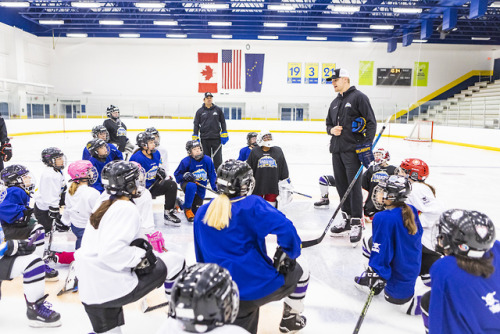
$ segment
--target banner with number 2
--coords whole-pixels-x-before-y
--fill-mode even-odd
[[[336,66],[336,64],[334,63],[323,63],[322,66],[322,84],[328,84],[330,83],[326,81],[326,79],[333,75],[333,71],[335,70]]]

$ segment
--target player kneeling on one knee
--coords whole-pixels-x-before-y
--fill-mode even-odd
[[[45,301],[48,295],[44,295],[45,285],[44,277],[45,275],[45,264],[38,254],[33,253],[38,249],[37,244],[43,246],[43,241],[44,235],[42,225],[36,225],[40,227],[30,239],[13,239],[4,241],[5,237],[2,227],[0,225],[0,289],[2,280],[11,280],[22,274],[25,297],[27,305],[27,316],[29,320],[29,326],[34,327],[56,327],[61,325],[60,314],[51,309],[51,304]],[[0,180],[0,204],[7,196],[7,191],[5,185]],[[1,289],[0,291],[0,300],[1,298]]]
[[[169,311],[169,318],[156,334],[187,333],[196,333],[209,332],[213,334],[224,333],[238,334],[249,333],[240,327],[232,325],[238,313],[239,305],[239,292],[236,284],[227,270],[214,263],[204,264],[200,263],[189,267],[181,274],[174,284]]]
[[[435,249],[445,256],[434,263],[430,271],[432,282],[432,290],[422,296],[422,309],[424,324],[429,333],[434,334],[475,333],[500,333],[500,243],[496,238],[495,227],[493,223],[485,214],[475,211],[452,209],[444,212],[435,226],[434,231]]]
[[[255,334],[257,330],[260,306],[285,298],[284,310],[279,329],[285,333],[302,329],[306,323],[306,319],[301,314],[304,308],[303,303],[309,280],[309,271],[295,260],[301,253],[301,241],[292,222],[276,209],[268,204],[263,198],[252,194],[254,182],[252,169],[247,163],[236,160],[228,160],[219,167],[217,174],[217,186],[221,194],[209,204],[200,207],[194,221],[194,242],[197,261],[205,263],[216,263],[229,270],[240,291],[240,307],[235,324]],[[279,247],[274,266],[266,254],[265,237],[269,234],[276,234]]]
[[[422,247],[421,243],[422,233],[422,227],[418,218],[418,210],[404,202],[411,190],[411,186],[407,179],[401,176],[394,175],[379,181],[374,190],[372,199],[375,206],[380,210],[385,208],[385,210],[375,214],[373,222],[373,230],[372,243],[368,246],[369,252],[365,251],[369,257],[369,268],[359,276],[355,277],[355,283],[357,287],[373,289],[376,295],[385,290],[385,299],[392,304],[401,305],[401,310],[408,314],[420,314],[419,298],[414,297],[415,284],[420,272]]]
[[[107,193],[111,195],[109,200],[104,200],[90,218],[90,225],[85,230],[81,247],[75,254],[76,262],[76,274],[79,279],[79,294],[95,333],[122,333],[119,327],[124,324],[124,319],[122,306],[138,300],[151,291],[163,285],[167,276],[167,268],[164,262],[155,256],[152,245],[144,239],[141,233],[141,218],[137,208],[132,199],[140,196],[145,187],[145,176],[138,164],[132,162],[114,161],[107,164],[102,171],[102,179]]]

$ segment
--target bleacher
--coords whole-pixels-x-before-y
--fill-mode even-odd
[[[414,117],[414,120],[428,120],[433,121],[438,125],[485,128],[499,128],[500,110],[500,79],[492,83],[482,82],[478,82],[450,98],[439,103],[428,109],[427,113],[423,113]]]

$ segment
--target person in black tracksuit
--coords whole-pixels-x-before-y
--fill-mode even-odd
[[[228,141],[228,137],[224,114],[221,108],[212,103],[213,94],[206,92],[204,99],[204,103],[201,108],[197,110],[194,120],[194,127],[192,139],[195,140],[201,139],[202,148],[204,153],[213,159],[215,170],[222,164],[222,148],[218,148]],[[200,134],[198,138],[198,133]]]
[[[4,161],[6,162],[10,160],[12,157],[12,150],[11,145],[9,142],[6,125],[4,120],[0,115],[0,171],[3,170],[4,166]]]
[[[331,137],[330,145],[336,188],[341,199],[344,195],[362,163],[367,167],[373,159],[371,147],[376,131],[376,121],[373,110],[367,96],[350,85],[349,73],[343,69],[336,69],[331,77],[326,80],[331,81],[338,96],[331,102],[326,120],[327,132]],[[361,187],[361,178],[358,178],[342,207],[342,214],[343,218],[341,223],[332,227],[331,232],[338,235],[349,232],[351,244],[355,247],[361,239],[362,231],[361,221],[363,216],[363,201]],[[365,153],[357,153],[358,149]],[[363,125],[359,126],[362,119]],[[353,124],[357,124],[354,129]]]
[[[118,107],[112,105],[107,108],[107,115],[109,118],[102,123],[107,130],[109,134],[109,142],[117,147],[119,151],[123,153],[123,160],[129,160],[130,156],[133,154],[134,146],[127,137],[127,128],[125,124],[121,121],[120,116],[120,112]]]

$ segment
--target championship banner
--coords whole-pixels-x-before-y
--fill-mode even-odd
[[[413,85],[416,86],[423,86],[423,87],[427,86],[428,77],[429,63],[430,62],[415,62],[414,69],[414,76]]]
[[[363,85],[372,86],[373,84],[374,65],[374,61],[360,61],[359,66],[359,78],[358,85]]]
[[[288,63],[287,82],[287,83],[296,84],[300,84],[301,82],[301,71],[302,63]]]
[[[306,63],[305,66],[305,78],[304,83],[307,84],[317,84],[318,82],[318,72],[319,64],[317,63]]]
[[[322,78],[321,83],[324,84],[330,84],[330,82],[327,82],[326,79],[332,76],[334,71],[336,67],[336,64],[334,63],[323,63],[322,66]]]
[[[202,93],[206,92],[217,93],[217,74],[216,70],[218,63],[218,53],[198,53],[199,82],[198,92]]]

